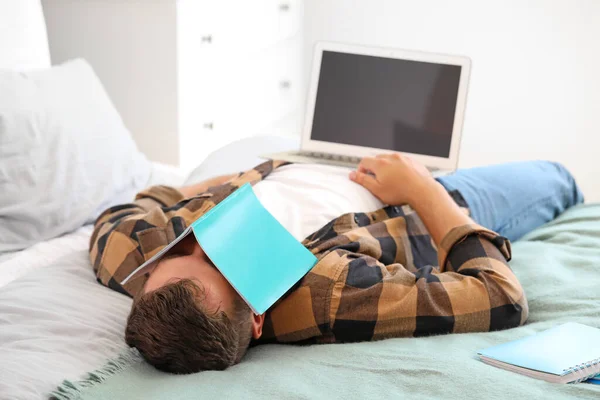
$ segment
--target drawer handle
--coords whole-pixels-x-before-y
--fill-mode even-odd
[[[286,12],[290,10],[290,4],[288,3],[280,3],[279,8],[280,11],[282,12]]]
[[[289,89],[291,86],[291,81],[287,80],[282,80],[279,85],[281,89]]]
[[[201,38],[201,42],[204,43],[210,43],[208,44],[212,43],[212,35],[205,35],[207,36],[202,36]]]
[[[204,129],[207,129],[212,130],[214,126],[212,122],[208,122],[210,123],[204,123],[203,125]]]

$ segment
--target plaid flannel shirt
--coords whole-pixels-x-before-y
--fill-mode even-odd
[[[460,226],[449,232],[437,249],[417,214],[407,206],[389,206],[371,213],[351,213],[340,216],[304,240],[303,244],[318,257],[318,262],[306,276],[267,312],[261,342],[286,342],[325,343],[376,340],[385,338],[496,330],[514,327],[524,323],[528,315],[528,306],[523,289],[508,265],[511,254],[508,240],[489,230],[477,225]],[[186,227],[245,183],[255,184],[285,162],[268,161],[228,182],[186,200],[177,189],[165,186],[156,186],[139,193],[133,203],[113,207],[105,211],[97,220],[90,244],[90,257],[99,282],[128,296],[136,296],[148,276],[132,281],[124,286],[119,284],[126,276],[176,238]],[[459,193],[451,193],[456,202],[467,212],[466,205]]]

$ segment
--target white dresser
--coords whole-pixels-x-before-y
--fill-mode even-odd
[[[95,69],[141,150],[154,160],[189,168],[195,167],[210,152],[229,142],[245,137],[264,134],[298,135],[303,117],[303,22],[303,0],[43,0],[53,64],[77,57],[86,58]]]
[[[181,166],[195,166],[199,153],[210,151],[234,140],[258,134],[299,134],[303,108],[300,103],[303,87],[302,80],[302,2],[298,0],[223,1],[207,0],[179,0],[177,4],[178,80],[179,125]]]

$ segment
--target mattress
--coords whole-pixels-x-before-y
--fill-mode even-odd
[[[74,378],[100,365],[108,358],[126,348],[123,338],[124,326],[130,304],[130,298],[106,289],[97,283],[89,261],[87,249],[90,229],[64,237],[63,243],[69,243],[61,256],[42,254],[37,265],[31,258],[30,271],[0,289],[0,399],[45,399],[50,390],[67,377]]]

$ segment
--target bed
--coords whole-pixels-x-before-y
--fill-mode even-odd
[[[37,245],[0,264],[0,276],[5,283],[0,289],[0,398],[15,399],[44,398],[66,379],[61,390],[64,399],[89,398],[110,398],[187,399],[190,393],[202,392],[208,399],[218,395],[228,398],[308,398],[331,397],[364,398],[411,396],[422,398],[457,397],[470,398],[541,397],[545,392],[568,398],[600,396],[600,387],[588,384],[572,385],[553,385],[487,366],[477,359],[476,351],[481,348],[530,334],[567,321],[574,321],[600,327],[600,225],[600,204],[578,206],[514,244],[514,258],[511,265],[525,287],[530,303],[530,317],[526,326],[502,332],[454,335],[413,339],[393,339],[380,342],[306,347],[270,345],[252,349],[243,363],[224,372],[210,372],[178,377],[157,372],[143,362],[133,360],[118,367],[118,356],[129,351],[123,340],[123,329],[130,305],[130,299],[97,284],[89,263],[87,249],[91,227],[85,226],[72,233]],[[220,173],[225,160],[241,159],[240,152],[259,142],[257,149],[264,147],[265,137],[234,144],[213,154],[192,175],[194,180]],[[178,185],[183,180],[176,170],[162,168],[162,173],[153,172],[154,181]],[[27,267],[8,283],[6,275],[18,265]],[[294,144],[283,138],[279,148]],[[247,155],[243,162],[253,163],[256,159]]]

